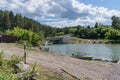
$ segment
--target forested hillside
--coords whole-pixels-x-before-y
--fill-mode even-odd
[[[4,11],[0,10],[0,29],[1,33],[5,32],[7,30],[11,30],[15,28],[13,27],[19,27],[23,29],[32,30],[34,32],[38,33],[42,31],[42,32],[44,35],[45,36],[55,36],[56,32],[56,29],[47,25],[43,25],[36,21],[30,18],[23,16],[20,14],[15,14],[11,11]]]

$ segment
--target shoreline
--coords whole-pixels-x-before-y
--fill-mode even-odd
[[[120,44],[120,40],[113,40],[99,39],[85,39],[74,37],[70,37],[65,39],[72,43],[75,44],[73,43],[77,44],[81,43],[85,43],[98,44]]]
[[[119,74],[120,76],[120,65],[118,64],[113,63],[109,62],[96,61],[92,61],[82,60],[74,58],[68,56],[60,55],[54,53],[42,51],[38,50],[40,49],[36,49],[34,50],[30,50],[28,51],[27,49],[27,63],[31,64],[35,64],[33,63],[37,62],[37,65],[42,66],[42,67],[44,70],[48,70],[48,72],[58,73],[56,75],[60,74],[58,75],[60,76],[61,74],[61,80],[66,80],[67,77],[67,79],[68,80],[69,80],[68,77],[70,77],[71,76],[67,74],[68,73],[76,77],[79,79],[84,80],[87,78],[89,80],[100,80],[102,79],[107,80],[120,79]],[[11,55],[23,56],[23,49],[18,47],[14,44],[0,43],[0,51],[2,50],[6,56],[7,57],[9,57]],[[61,70],[62,68],[64,71]],[[64,72],[65,70],[67,73]]]

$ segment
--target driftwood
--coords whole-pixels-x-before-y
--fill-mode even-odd
[[[71,74],[63,69],[61,69],[62,71],[74,78],[78,80],[82,80],[77,77]]]

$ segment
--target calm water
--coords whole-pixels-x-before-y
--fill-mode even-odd
[[[86,53],[87,55],[94,56],[92,57],[96,59],[111,60],[120,59],[120,45],[116,44],[63,44],[65,45],[61,44],[63,45],[50,45],[48,46],[50,50],[51,51],[56,52],[60,54],[71,56],[73,53],[76,54],[82,52],[82,53]]]

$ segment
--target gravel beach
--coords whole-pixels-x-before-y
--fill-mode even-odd
[[[50,52],[40,51],[39,49],[35,49],[33,50],[27,50],[27,63],[34,64],[36,62],[38,62],[36,63],[44,68],[42,69],[47,69],[57,73],[62,73],[62,75],[69,73],[70,74],[81,80],[120,80],[120,64],[113,63],[109,62],[95,61],[90,61],[77,59],[67,56],[65,56],[57,54]],[[3,51],[6,57],[8,57],[14,54],[18,56],[23,56],[24,50],[20,47],[19,47],[14,44],[0,43],[0,51]],[[67,73],[63,72],[66,71]],[[62,71],[63,70],[65,71]]]

